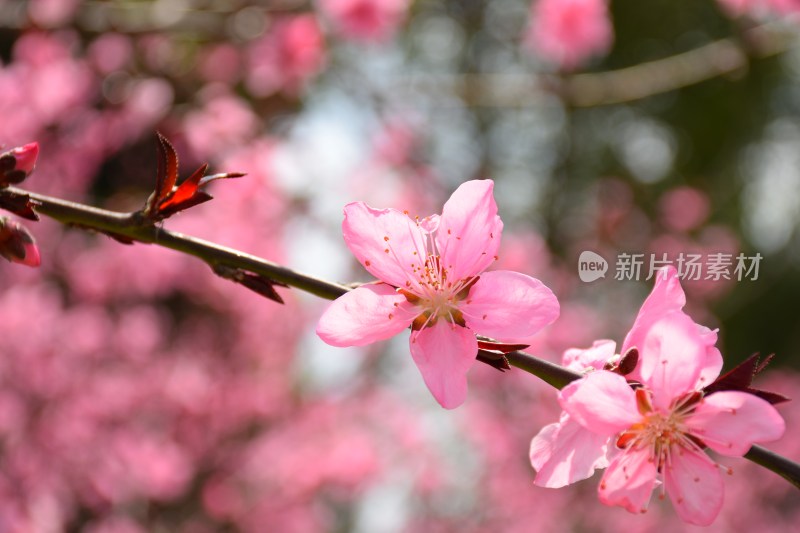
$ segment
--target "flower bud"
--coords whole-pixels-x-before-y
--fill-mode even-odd
[[[20,183],[32,173],[35,167],[39,152],[39,147],[38,143],[34,142],[13,149],[0,155],[0,186],[4,185]]]
[[[36,267],[40,265],[40,255],[38,249],[32,236],[25,227],[20,224],[5,217],[0,217],[0,255],[10,261],[26,265],[32,267]]]

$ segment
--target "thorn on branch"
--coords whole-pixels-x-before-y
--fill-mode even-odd
[[[250,273],[240,269],[218,264],[211,266],[215,273],[221,277],[242,285],[256,293],[280,304],[284,304],[284,300],[273,287],[277,286],[289,288],[288,285],[257,274]]]

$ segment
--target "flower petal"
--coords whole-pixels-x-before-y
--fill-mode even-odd
[[[711,524],[719,513],[723,502],[724,488],[722,477],[716,464],[704,453],[690,450],[680,447],[673,447],[669,462],[665,467],[664,478],[666,490],[679,517],[685,522],[696,525],[705,526]]]
[[[601,370],[615,355],[616,344],[613,340],[602,339],[594,341],[593,346],[587,349],[571,348],[566,350],[563,355],[562,364],[571,370],[582,372],[589,369]]]
[[[695,410],[685,423],[691,430],[692,434],[701,439],[708,447],[721,454],[731,456],[743,456],[754,443],[772,441],[781,437],[785,430],[785,422],[777,410],[765,400],[748,393],[736,391],[723,391],[706,396],[697,406]]]
[[[599,485],[598,494],[600,500],[604,505],[620,506],[632,513],[641,513],[646,511],[656,479],[656,465],[650,458],[649,449],[643,449],[629,449],[614,458],[608,467]]]
[[[601,435],[610,436],[628,428],[633,424],[641,420],[636,403],[635,394],[624,377],[611,372],[600,370],[591,373],[579,380],[573,382],[564,387],[559,394],[559,400],[562,407],[576,422],[591,431]]]
[[[393,286],[414,289],[418,288],[417,277],[414,273],[414,267],[420,268],[427,258],[425,244],[425,233],[418,227],[417,223],[404,214],[394,209],[375,210],[362,202],[353,202],[344,207],[343,233],[345,242],[357,259],[373,276]]]
[[[688,316],[681,312],[674,312],[668,314],[653,324],[644,335],[639,357],[640,363],[639,369],[642,381],[653,393],[653,405],[665,412],[672,401],[677,397],[696,388],[697,382],[706,357],[706,347],[698,331],[697,326]]]
[[[529,454],[530,461],[532,466],[535,470],[540,471],[550,460],[556,452],[556,441],[564,419],[567,415],[562,412],[561,421],[549,424],[543,427],[539,432],[532,440],[530,445]],[[545,484],[543,486],[549,486]]]
[[[680,283],[676,269],[670,265],[659,270],[652,291],[641,307],[632,327],[622,344],[621,353],[624,353],[632,347],[642,348],[645,336],[655,322],[672,313],[680,313],[685,315],[682,310],[686,303],[686,297]],[[706,357],[699,375],[699,388],[714,381],[722,368],[722,357],[718,349],[714,346],[717,340],[716,331],[710,329],[698,324],[697,326],[706,347]],[[643,380],[639,366],[628,377],[635,380]]]
[[[477,282],[471,287],[467,299],[458,306],[469,328],[478,333],[500,340],[511,340],[529,337],[556,319],[559,314],[559,303],[551,290],[538,280],[520,273],[507,271],[493,271],[482,274]]]
[[[23,172],[27,175],[33,173],[39,153],[39,146],[37,142],[33,142],[20,147],[14,148],[10,153],[15,157],[16,161],[15,170],[19,170]]]
[[[652,291],[642,305],[631,329],[623,342],[621,353],[625,352],[632,347],[642,348],[644,335],[652,324],[667,314],[676,311],[681,311],[686,303],[686,297],[679,280],[677,270],[670,265],[659,270]]]
[[[701,325],[697,325],[701,337],[706,347],[706,355],[698,380],[698,389],[711,384],[719,376],[723,366],[723,358],[720,351],[715,346],[717,339],[717,330],[713,330]]]
[[[23,246],[25,250],[25,258],[19,263],[32,267],[38,267],[41,263],[41,259],[40,254],[38,248],[34,242],[30,242],[28,243],[24,243]]]
[[[455,408],[464,402],[467,392],[467,384],[466,375],[475,360],[478,348],[474,333],[466,328],[454,325],[441,319],[433,326],[425,328],[418,332],[412,333],[410,345],[412,356],[420,371],[427,386],[440,405],[448,409]]]
[[[409,327],[416,314],[416,307],[411,304],[391,286],[381,283],[363,285],[345,294],[334,301],[322,315],[315,330],[323,341],[331,345],[340,347],[365,345],[388,338]]]
[[[531,464],[537,471],[534,485],[552,488],[558,488],[591,477],[596,469],[605,468],[608,464],[606,454],[608,437],[592,433],[563,413],[560,422],[545,426],[531,442],[530,453]]]
[[[419,220],[419,226],[423,231],[431,234],[437,231],[439,226],[440,219],[440,215],[434,214]]]
[[[449,279],[459,280],[478,275],[493,263],[498,252],[503,225],[497,213],[497,208],[493,195],[493,180],[473,180],[461,184],[444,205],[436,240],[443,264],[448,271]]]

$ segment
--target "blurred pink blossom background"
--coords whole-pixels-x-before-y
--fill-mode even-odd
[[[530,59],[567,72],[596,64],[613,51],[614,32],[606,0],[538,0],[480,11],[469,2],[450,2],[444,7],[400,0],[322,0],[317,4],[201,6],[199,2],[123,4],[46,0],[27,2],[0,1],[0,144],[2,151],[38,140],[41,149],[35,171],[22,185],[29,190],[117,210],[139,210],[155,184],[156,129],[174,141],[184,173],[208,161],[213,172],[246,171],[247,177],[212,184],[214,200],[165,221],[165,227],[214,241],[337,282],[371,281],[341,240],[342,206],[357,200],[423,215],[436,212],[461,182],[493,177],[505,229],[495,268],[515,270],[542,280],[561,301],[561,317],[531,340],[530,352],[555,362],[570,347],[587,346],[596,338],[622,338],[653,281],[615,282],[612,277],[588,286],[579,281],[573,259],[588,248],[610,259],[621,250],[655,254],[739,252],[752,244],[721,209],[734,200],[701,182],[675,177],[651,185],[634,172],[621,176],[632,156],[613,144],[624,127],[642,126],[635,110],[566,119],[570,110],[554,96],[511,108],[471,107],[464,92],[427,93],[410,82],[427,74],[451,76],[487,65],[530,76]],[[595,478],[561,491],[535,487],[528,457],[529,440],[560,413],[555,390],[529,375],[474,364],[469,373],[470,396],[458,410],[444,411],[427,392],[402,340],[343,350],[329,348],[314,335],[314,326],[328,302],[278,287],[287,304],[280,306],[219,277],[197,260],[154,245],[131,245],[45,220],[23,224],[35,236],[42,262],[37,270],[0,261],[0,532],[280,531],[284,532],[689,531],[666,502],[655,502],[641,517],[597,504]],[[733,469],[720,517],[707,531],[791,531],[800,520],[797,494],[787,482],[748,461],[714,458]],[[701,280],[685,283],[690,316],[714,329],[754,301],[757,285]],[[586,146],[570,127],[601,131],[603,153],[622,153],[615,171],[592,169],[586,182],[563,178],[569,154]],[[778,364],[756,384],[789,396],[800,387],[800,374]],[[643,134],[645,167],[679,143],[648,122]],[[791,458],[800,458],[800,442],[790,432],[769,447]],[[792,401],[779,409],[789,429],[800,424],[800,409]],[[732,363],[749,355],[743,346],[721,343],[722,354]],[[737,14],[751,5],[724,1]],[[551,208],[560,222],[546,218]]]

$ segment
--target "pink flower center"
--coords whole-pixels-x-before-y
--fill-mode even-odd
[[[685,423],[702,397],[702,393],[696,392],[685,395],[674,402],[666,413],[655,410],[652,405],[651,393],[644,388],[636,389],[636,396],[639,412],[643,415],[641,420],[619,436],[617,446],[624,449],[650,449],[651,460],[655,462],[660,474],[665,465],[669,466],[671,454],[677,451],[676,446],[697,451],[701,451],[705,446],[698,438],[692,435]]]
[[[411,326],[416,331],[435,325],[438,319],[442,318],[453,324],[466,326],[462,313],[458,310],[459,302],[466,298],[472,285],[478,280],[478,276],[457,280],[449,280],[449,274],[453,269],[452,265],[445,266],[441,259],[443,254],[439,250],[435,239],[436,231],[425,231],[417,221],[417,226],[424,237],[422,250],[418,248],[411,253],[418,260],[410,264],[410,271],[406,269],[409,276],[404,287],[397,290],[411,303],[421,308],[421,312]],[[392,247],[390,237],[384,236],[387,253],[392,253],[399,262],[399,258]],[[447,245],[452,241],[448,238]]]

